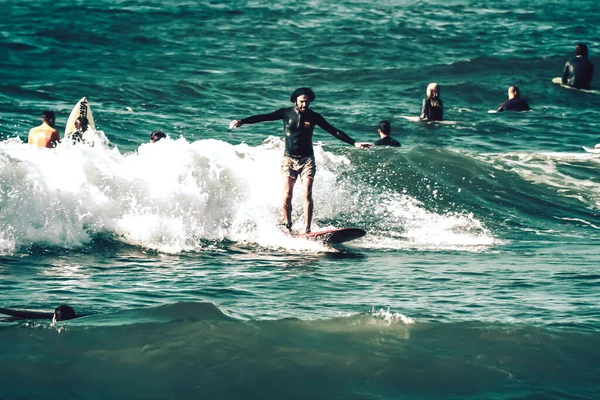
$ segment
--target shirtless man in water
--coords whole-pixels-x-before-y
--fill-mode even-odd
[[[28,138],[28,143],[43,147],[50,148],[55,147],[60,140],[59,132],[55,128],[55,116],[53,112],[49,111],[43,111],[41,118],[42,124],[30,130]]]
[[[319,114],[309,109],[309,105],[315,98],[314,92],[308,88],[299,88],[292,93],[290,100],[295,106],[287,108],[282,108],[270,114],[255,115],[241,120],[235,120],[230,123],[230,128],[237,128],[245,124],[253,124],[268,121],[283,120],[285,139],[285,151],[281,169],[284,176],[284,195],[283,206],[285,226],[287,230],[291,232],[292,222],[292,205],[293,189],[298,175],[302,179],[304,188],[305,233],[309,233],[311,228],[313,209],[312,188],[316,169],[312,139],[314,128],[318,126],[340,140],[358,148],[367,148],[372,146],[371,144],[357,142],[341,131],[331,125]]]

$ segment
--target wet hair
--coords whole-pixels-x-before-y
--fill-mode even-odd
[[[302,95],[306,95],[309,101],[310,102],[311,102],[315,99],[315,95],[313,91],[309,88],[303,87],[297,89],[292,93],[290,97],[290,101],[295,104],[296,102],[297,97],[301,96]]]
[[[388,135],[391,133],[391,125],[389,121],[385,120],[383,121],[381,121],[379,125],[379,129],[383,134]]]
[[[518,87],[514,86],[510,86],[509,89],[514,95],[515,99],[516,98],[520,97],[520,91]]]
[[[166,138],[166,134],[160,130],[159,130],[152,132],[150,135],[150,140],[153,142],[159,141],[161,139]]]
[[[43,111],[42,113],[42,117],[47,124],[54,128],[55,126],[55,116],[54,112],[50,111]]]
[[[576,47],[576,55],[578,56],[582,56],[587,57],[588,55],[588,50],[587,46],[583,43],[579,43]]]
[[[73,309],[69,306],[65,304],[61,305],[55,309],[54,315],[57,322],[58,321],[69,320],[75,318],[75,313]]]
[[[437,83],[433,82],[428,84],[426,91],[427,98],[430,100],[430,104],[433,106],[438,106],[439,104],[440,87]]]
[[[81,116],[76,119],[80,122],[81,130],[83,132],[84,132],[88,129],[89,123],[88,119],[86,117],[82,116]]]

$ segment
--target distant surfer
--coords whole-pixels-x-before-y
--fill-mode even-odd
[[[55,114],[51,111],[43,111],[41,118],[42,124],[31,129],[28,136],[28,143],[42,147],[51,148],[56,146],[60,140],[60,136],[55,126]]]
[[[53,311],[55,312],[48,312],[28,310],[12,309],[0,308],[0,314],[8,315],[16,319],[52,319],[53,324],[59,321],[64,321],[80,317],[83,315],[76,315],[74,309],[66,304],[62,304]]]
[[[378,133],[381,139],[373,143],[376,146],[393,146],[398,147],[402,145],[390,136],[391,134],[391,125],[389,121],[384,120],[379,123]]]
[[[87,131],[89,126],[89,122],[87,118],[83,116],[79,116],[76,120],[74,125],[75,129],[71,136],[70,136],[73,141],[78,142],[82,142],[83,140],[83,134]]]
[[[580,42],[576,47],[576,56],[567,62],[565,65],[562,78],[562,84],[570,86],[579,89],[590,89],[591,82],[594,71],[594,65],[588,58],[588,49],[586,45]]]
[[[299,175],[303,181],[304,192],[305,232],[309,233],[311,229],[313,209],[312,189],[316,168],[312,139],[314,127],[318,126],[340,140],[358,148],[369,148],[371,144],[357,142],[341,131],[331,125],[319,114],[309,109],[309,105],[315,98],[314,92],[308,88],[299,88],[292,93],[290,100],[295,106],[287,108],[282,108],[270,114],[255,115],[241,120],[235,120],[230,123],[230,128],[237,128],[245,124],[253,124],[268,121],[283,120],[285,139],[285,151],[281,169],[284,176],[284,198],[283,202],[284,224],[287,230],[291,232],[292,222],[292,208],[293,188]]]
[[[153,143],[154,143],[164,138],[166,138],[166,134],[160,130],[156,131],[155,131],[150,134],[150,142]]]
[[[501,104],[497,110],[497,112],[508,111],[526,111],[530,110],[527,100],[521,98],[519,89],[515,86],[510,86],[508,89],[508,100]]]
[[[431,83],[427,86],[426,93],[427,98],[423,99],[422,106],[422,110],[420,118],[424,120],[441,121],[443,120],[443,103],[440,98],[440,86],[436,83]]]

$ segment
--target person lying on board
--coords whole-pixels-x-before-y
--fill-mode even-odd
[[[510,86],[508,89],[508,100],[501,104],[497,110],[497,112],[508,111],[526,111],[530,110],[527,100],[521,98],[519,89],[515,86]]]
[[[55,114],[51,111],[43,111],[41,117],[42,124],[31,129],[28,136],[28,143],[42,147],[51,148],[56,146],[60,140],[60,136],[55,126]]]
[[[379,123],[378,133],[381,139],[373,143],[376,146],[393,146],[398,147],[402,145],[390,136],[391,134],[391,125],[389,121],[384,120]]]
[[[53,313],[40,311],[14,309],[0,308],[0,314],[4,314],[13,317],[13,319],[52,319],[52,325],[59,321],[64,321],[80,317],[83,315],[76,315],[74,309],[66,304],[62,304],[55,309]]]
[[[284,196],[283,203],[284,223],[287,230],[291,233],[292,221],[292,208],[293,188],[299,175],[303,181],[304,192],[305,233],[309,233],[311,229],[313,207],[312,188],[316,170],[312,138],[315,125],[342,141],[358,148],[370,148],[372,144],[357,142],[342,131],[332,126],[319,114],[309,108],[310,103],[315,100],[315,95],[311,88],[297,88],[291,95],[290,100],[295,106],[287,108],[282,108],[269,114],[256,115],[239,120],[233,120],[230,124],[230,128],[234,129],[246,124],[254,124],[260,122],[282,120],[285,138],[285,150],[281,169],[284,176]]]

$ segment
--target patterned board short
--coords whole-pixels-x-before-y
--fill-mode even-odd
[[[284,176],[290,176],[288,177],[297,178],[299,174],[301,178],[304,179],[307,177],[314,179],[316,171],[316,165],[314,156],[306,157],[295,158],[295,157],[284,156],[282,163],[281,170]]]

